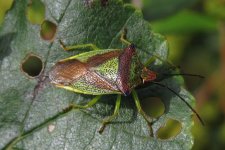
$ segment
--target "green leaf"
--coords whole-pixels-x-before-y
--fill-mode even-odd
[[[142,8],[145,19],[150,20],[156,20],[162,18],[164,18],[168,16],[172,15],[185,8],[187,8],[193,5],[199,1],[197,0],[162,0],[142,0],[143,4],[143,8]]]
[[[207,12],[208,13],[215,18],[223,21],[225,20],[225,4],[223,0],[209,0],[205,1],[205,8]]]
[[[154,53],[166,60],[167,54],[167,44],[163,37],[152,32],[148,23],[142,19],[142,14],[129,5],[123,5],[119,0],[110,0],[107,5],[103,5],[98,1],[94,1],[91,5],[87,5],[83,0],[47,0],[43,1],[46,10],[45,19],[54,23],[57,27],[57,32],[53,40],[47,41],[41,38],[40,34],[41,26],[32,24],[27,20],[26,15],[27,4],[29,0],[15,0],[11,9],[7,14],[0,32],[0,65],[1,63],[0,82],[0,149],[15,149],[190,149],[194,143],[190,131],[192,124],[191,116],[192,112],[179,98],[167,90],[154,85],[150,85],[137,91],[142,102],[147,97],[160,97],[166,108],[165,112],[160,118],[156,119],[153,127],[155,138],[150,137],[148,125],[140,114],[138,114],[131,97],[123,97],[123,101],[118,118],[111,124],[106,127],[105,131],[101,135],[97,131],[101,125],[101,120],[112,113],[116,97],[114,95],[108,96],[104,96],[100,102],[90,109],[84,110],[72,110],[67,107],[72,103],[76,103],[83,104],[90,100],[92,96],[80,94],[57,88],[50,84],[49,80],[44,78],[48,73],[49,69],[59,60],[83,51],[65,52],[60,46],[59,39],[63,40],[66,45],[70,45],[86,43],[93,43],[102,49],[111,48],[123,48],[119,38],[124,26],[128,31],[127,38],[137,45],[140,57],[143,62]],[[168,119],[174,119],[178,121],[182,124],[181,132],[176,136],[169,139],[160,140],[157,136],[157,130],[165,124]],[[23,66],[29,56],[36,57],[36,61],[41,58],[44,66],[41,75],[32,78],[23,72]],[[181,87],[182,81],[179,77],[175,79],[168,79],[163,82],[175,90],[190,103],[193,104],[194,99],[186,90]],[[34,70],[42,66],[38,63]],[[157,66],[160,67],[160,62]]]
[[[166,19],[158,20],[154,22],[152,22],[152,27],[154,30],[155,31],[166,34],[188,34],[196,32],[209,32],[216,31],[217,29],[217,21],[214,19],[208,16],[204,15],[191,11],[181,11],[175,15],[167,18]]]

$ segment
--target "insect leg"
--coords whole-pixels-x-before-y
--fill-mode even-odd
[[[151,124],[152,126],[152,118],[151,120],[150,116],[147,115],[143,110],[141,106],[140,101],[137,94],[135,90],[133,90],[132,93],[132,95],[134,99],[138,112],[142,115],[147,122],[149,126],[150,130],[150,136],[153,136],[153,130]]]
[[[125,29],[124,29],[121,35],[120,40],[124,43],[128,45],[130,45],[132,44],[128,41],[126,39],[127,30]]]
[[[98,132],[101,134],[104,130],[107,124],[111,122],[118,114],[121,102],[121,96],[120,93],[117,97],[116,103],[113,115],[110,116],[104,119],[103,118],[102,125],[99,130]]]
[[[146,66],[146,67],[151,64],[156,60],[156,57],[153,56],[151,57],[145,62],[144,66]]]
[[[90,43],[88,44],[82,44],[69,46],[65,46],[65,44],[60,40],[59,40],[61,47],[66,51],[78,49],[82,49],[91,48],[93,50],[98,50],[99,48],[95,45]]]
[[[95,97],[85,105],[80,105],[72,104],[73,109],[74,108],[78,108],[83,109],[88,108],[92,106],[98,102],[98,101],[101,97],[101,95],[99,95]]]

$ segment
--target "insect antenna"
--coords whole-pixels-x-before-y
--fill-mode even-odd
[[[194,108],[192,108],[192,106],[182,97],[175,91],[171,88],[161,83],[153,81],[150,81],[153,83],[162,87],[166,88],[171,92],[181,99],[192,111],[193,112],[194,112],[197,117],[203,126],[205,125],[203,124],[205,124],[203,120]]]
[[[149,59],[145,64],[145,66],[147,66],[152,63],[153,60],[157,59],[166,64],[169,66],[169,69],[175,70],[177,69],[181,71],[181,73],[170,74],[164,73],[163,74],[163,75],[170,76],[180,76],[178,75],[185,76],[189,76],[201,78],[204,78],[204,76],[195,74],[183,73],[180,66],[177,66],[173,64],[173,63],[168,60],[163,59],[160,57],[154,54],[151,54],[153,58],[154,59]]]

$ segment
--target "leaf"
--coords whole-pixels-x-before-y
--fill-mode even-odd
[[[224,1],[222,0],[209,0],[205,1],[205,9],[207,12],[209,14],[215,18],[220,20],[224,20],[225,18],[225,8]]]
[[[157,20],[159,21],[152,22],[152,26],[155,31],[165,34],[180,34],[198,32],[211,32],[216,30],[217,28],[217,21],[214,19],[205,15],[202,15],[198,13],[190,11],[181,11],[175,15],[162,20]],[[190,22],[194,22],[194,24],[190,24]]]
[[[182,123],[182,128],[180,133],[176,136],[166,140],[161,140],[156,137],[153,138],[149,136],[149,129],[143,117],[138,114],[131,97],[123,97],[123,103],[118,117],[113,123],[106,127],[105,131],[101,135],[97,131],[101,124],[101,120],[108,115],[112,114],[115,101],[115,95],[104,96],[102,100],[92,108],[85,110],[74,110],[68,109],[69,104],[74,103],[83,104],[90,100],[92,96],[77,94],[72,92],[57,88],[50,84],[48,80],[43,80],[56,61],[78,53],[83,51],[64,52],[59,44],[59,39],[63,40],[66,45],[71,45],[85,43],[93,43],[102,49],[111,48],[123,48],[119,38],[124,26],[128,31],[127,38],[137,45],[140,57],[143,62],[154,53],[166,60],[167,54],[167,43],[161,36],[152,32],[147,22],[142,19],[142,14],[129,5],[123,5],[120,1],[114,0],[108,1],[108,5],[102,5],[99,1],[95,1],[89,6],[82,0],[49,0],[43,1],[46,9],[45,19],[54,23],[57,27],[57,32],[55,38],[52,42],[43,40],[40,35],[40,26],[32,24],[26,20],[26,11],[28,0],[23,0],[19,1],[15,1],[11,9],[7,14],[0,32],[0,65],[1,63],[0,82],[0,148],[3,149],[52,149],[190,149],[194,143],[190,131],[192,125],[191,116],[191,112],[185,104],[177,97],[165,89],[152,85],[138,90],[138,95],[142,101],[147,97],[156,96],[161,98],[166,107],[166,111],[153,125],[153,130],[157,136],[157,130],[165,124],[169,118],[175,119]],[[32,78],[30,78],[22,71],[21,66],[27,58],[32,55],[42,59],[44,67],[40,76]],[[175,79],[168,79],[163,82],[175,90],[190,103],[192,104],[194,99],[186,90],[181,87],[182,81],[179,77]],[[154,65],[160,66],[160,63]]]
[[[156,20],[162,18],[164,18],[168,16],[172,15],[185,8],[187,8],[193,5],[199,1],[197,0],[188,0],[190,1],[184,0],[178,0],[180,1],[174,0],[142,0],[143,2],[143,8],[142,8],[145,19],[150,20]]]

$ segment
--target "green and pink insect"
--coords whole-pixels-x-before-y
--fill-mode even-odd
[[[197,116],[202,123],[201,118],[195,110],[179,95],[175,91],[168,87],[160,83],[155,81],[157,78],[157,73],[148,69],[147,66],[143,65],[140,60],[136,51],[135,45],[131,43],[124,39],[125,34],[123,33],[120,40],[128,45],[125,49],[98,49],[94,44],[89,44],[70,46],[66,47],[60,40],[61,45],[64,50],[69,50],[89,47],[93,49],[93,51],[83,53],[58,61],[49,72],[49,77],[52,83],[58,87],[78,93],[86,94],[91,95],[97,95],[85,105],[81,106],[81,105],[72,104],[73,108],[77,108],[84,109],[93,106],[100,99],[102,95],[109,94],[118,94],[115,107],[113,115],[103,119],[101,128],[99,129],[99,133],[102,133],[106,125],[114,119],[118,113],[120,107],[121,101],[121,95],[127,96],[131,94],[135,102],[138,112],[143,116],[146,121],[150,124],[152,123],[152,119],[144,112],[141,106],[135,87],[143,84],[147,82],[151,82],[157,84],[166,88],[182,99],[187,105]],[[150,61],[154,61],[154,59],[149,59]],[[151,133],[152,135],[152,128]]]

